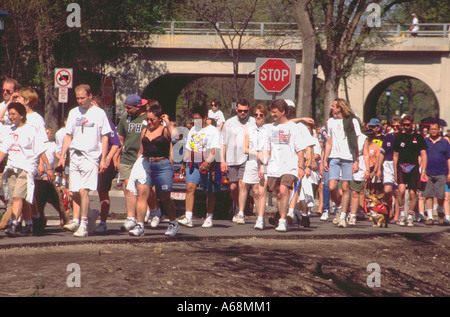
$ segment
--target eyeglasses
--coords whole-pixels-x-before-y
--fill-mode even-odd
[[[400,125],[392,125],[393,128],[400,128]]]
[[[265,115],[261,113],[257,114],[254,114],[255,117],[264,117]]]
[[[407,127],[411,126],[411,123],[403,123],[402,125],[403,127]]]
[[[6,89],[2,89],[2,92],[5,93],[5,92],[9,94],[12,94],[13,92],[13,90]]]
[[[237,112],[242,113],[248,113],[249,110],[239,109],[237,109]]]

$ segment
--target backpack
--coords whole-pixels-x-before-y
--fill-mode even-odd
[[[347,137],[348,144],[351,155],[352,153],[353,161],[359,160],[358,159],[358,138],[357,138],[353,123],[353,119],[355,118],[359,121],[357,117],[352,113],[347,117],[343,117],[343,123],[344,131]]]

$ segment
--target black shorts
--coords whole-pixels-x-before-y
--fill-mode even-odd
[[[408,173],[403,171],[401,167],[397,164],[397,176],[398,184],[404,184],[406,185],[408,189],[412,190],[417,191],[419,185],[420,177],[419,170],[419,166],[417,165]]]
[[[108,167],[103,173],[99,173],[98,176],[97,192],[107,192],[111,190],[112,182],[116,175],[115,166],[114,168],[114,163],[111,161],[109,166]]]

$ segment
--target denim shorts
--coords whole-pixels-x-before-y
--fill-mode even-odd
[[[143,184],[147,185],[151,187],[155,186],[157,191],[171,191],[172,189],[174,172],[173,167],[169,159],[167,159],[160,161],[153,161],[143,160],[142,163],[146,173],[146,180],[144,184],[141,179],[137,180],[138,184]]]
[[[216,192],[220,191],[220,186],[221,176],[220,169],[218,170],[216,169],[212,174],[209,169],[201,174],[199,170],[200,163],[196,162],[197,163],[193,163],[191,167],[186,166],[186,183],[193,183],[201,186],[202,189],[209,192]]]
[[[329,179],[347,181],[351,181],[353,178],[352,169],[353,165],[353,161],[351,160],[344,160],[337,158],[332,158],[329,163]]]

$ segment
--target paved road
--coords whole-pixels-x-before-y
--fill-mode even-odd
[[[253,229],[254,220],[249,220],[245,225],[238,225],[228,220],[214,220],[214,227],[209,229],[201,228],[202,220],[194,218],[194,228],[181,227],[176,237],[166,237],[164,233],[168,225],[166,221],[162,222],[158,228],[146,227],[145,236],[141,237],[131,237],[125,232],[119,231],[123,220],[112,220],[108,222],[108,235],[94,235],[84,238],[74,238],[72,233],[61,230],[58,226],[58,221],[49,221],[46,235],[42,236],[11,238],[7,236],[4,231],[0,231],[0,248],[29,246],[64,245],[80,243],[108,243],[153,242],[181,240],[216,239],[249,238],[255,237],[260,238],[277,238],[282,239],[287,238],[300,239],[323,238],[345,238],[378,236],[398,234],[407,236],[417,240],[423,235],[445,232],[450,232],[450,227],[437,225],[427,226],[422,223],[416,223],[414,227],[401,227],[392,223],[388,228],[372,228],[372,224],[369,220],[359,221],[354,227],[340,228],[332,224],[331,220],[327,222],[321,221],[318,216],[312,215],[311,220],[311,228],[299,227],[295,225],[291,226],[289,231],[285,233],[276,232],[273,226],[266,221],[266,229],[261,231]],[[125,202],[123,196],[120,192],[114,192],[112,196],[111,213],[124,215],[125,211]],[[98,196],[91,195],[91,209],[99,209]],[[48,205],[46,209],[46,215],[57,215],[53,207]]]

